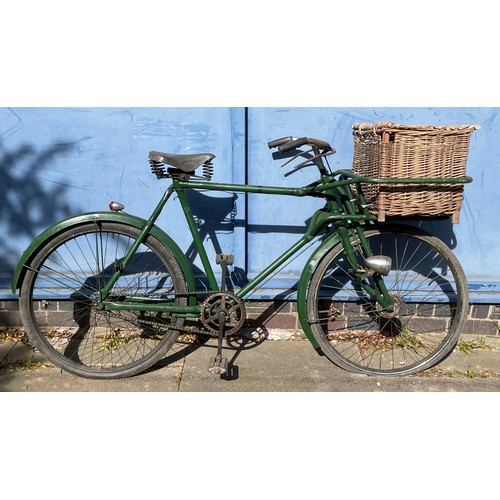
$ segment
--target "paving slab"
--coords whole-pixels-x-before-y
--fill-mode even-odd
[[[216,342],[211,340],[203,344],[193,344],[177,345],[170,355],[145,373],[131,378],[104,381],[80,378],[50,366],[27,369],[21,367],[15,370],[4,367],[0,371],[0,391],[5,392],[216,392],[447,392],[500,392],[500,350],[475,350],[469,355],[456,351],[433,370],[417,375],[393,378],[361,375],[345,371],[332,364],[326,357],[318,355],[308,341],[276,341],[266,340],[258,342],[242,339],[225,344],[224,354],[230,362],[230,371],[225,377],[208,373],[208,360],[216,354]],[[34,353],[22,346],[9,350],[9,355],[29,359]],[[34,359],[44,359],[38,354]]]
[[[228,377],[214,376],[208,372],[208,359],[216,353],[216,344],[212,340],[187,356],[179,391],[271,391],[316,392],[320,391],[337,392],[368,392],[421,391],[425,392],[446,391],[500,391],[500,377],[493,377],[493,373],[500,374],[500,351],[478,351],[468,355],[461,352],[455,352],[439,366],[439,370],[432,375],[427,372],[425,376],[385,377],[369,376],[347,372],[333,364],[325,357],[318,354],[307,341],[265,341],[258,345],[228,349],[224,349],[224,354],[233,366]],[[483,378],[478,375],[489,369],[489,377]]]

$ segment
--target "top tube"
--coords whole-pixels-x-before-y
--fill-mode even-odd
[[[175,189],[195,189],[215,191],[230,191],[246,193],[263,194],[271,194],[289,196],[307,196],[311,187],[319,185],[319,181],[309,186],[296,188],[290,187],[271,186],[249,185],[239,184],[217,183],[202,181],[186,181],[174,180],[173,183]]]
[[[186,181],[174,180],[173,185],[174,189],[195,189],[215,191],[230,191],[246,193],[278,195],[302,197],[305,196],[322,196],[326,191],[347,185],[356,183],[375,184],[397,184],[420,185],[437,184],[435,185],[450,184],[464,184],[471,183],[473,179],[469,176],[465,176],[456,178],[375,178],[363,176],[356,174],[351,170],[339,170],[327,176],[331,181],[318,180],[304,187],[289,187],[215,183],[203,181]],[[340,180],[333,180],[335,176],[340,176],[344,178]]]

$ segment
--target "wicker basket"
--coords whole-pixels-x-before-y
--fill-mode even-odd
[[[390,122],[383,122],[372,124],[353,124],[354,145],[353,171],[366,177],[385,178],[456,178],[465,176],[467,158],[471,133],[481,127],[477,125],[438,126],[419,126],[397,125]],[[419,217],[434,216],[450,216],[453,223],[458,223],[460,210],[463,198],[463,184],[421,184],[417,185],[401,184],[363,184],[363,191],[373,214],[377,215],[379,221],[384,221],[387,216]]]

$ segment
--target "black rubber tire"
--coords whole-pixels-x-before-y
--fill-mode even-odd
[[[102,285],[120,262],[126,250],[139,234],[139,230],[134,227],[116,223],[85,223],[58,235],[39,250],[30,263],[20,290],[20,307],[23,323],[33,344],[50,362],[69,372],[82,377],[98,379],[124,378],[143,372],[161,359],[174,343],[183,324],[184,319],[160,313],[150,313],[134,311],[105,311],[96,306],[96,297]],[[187,304],[185,279],[179,264],[171,252],[151,234],[140,247],[123,275],[111,290],[111,295],[129,295],[145,297],[149,295],[168,297],[180,304]]]
[[[390,311],[382,311],[353,278],[342,245],[338,244],[328,252],[318,264],[310,280],[307,301],[307,315],[313,333],[322,351],[333,363],[346,370],[369,375],[399,376],[412,374],[429,368],[440,362],[454,350],[468,313],[468,291],[466,277],[460,264],[450,249],[439,239],[419,229],[405,226],[381,226],[364,232],[374,255],[387,255],[392,257],[392,270],[384,280],[389,291],[398,302],[396,308]],[[365,260],[357,239],[353,238],[357,261],[363,265]]]

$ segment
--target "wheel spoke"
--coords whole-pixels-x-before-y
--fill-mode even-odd
[[[372,253],[392,257],[392,268],[384,281],[393,300],[391,308],[383,309],[356,283],[356,279],[345,266],[346,258],[342,246],[338,245],[319,265],[311,281],[307,307],[309,320],[313,332],[325,354],[334,362],[347,369],[372,374],[398,374],[411,373],[425,369],[441,359],[453,349],[459,334],[459,329],[465,319],[467,296],[465,277],[458,262],[449,249],[441,242],[417,230],[394,231],[389,229],[380,231],[369,231],[365,234],[372,249]],[[360,245],[354,240],[353,245],[358,253],[358,262],[364,262]]]
[[[105,311],[99,304],[99,292],[119,267],[124,257],[139,233],[138,229],[111,223],[103,223],[97,226],[92,223],[68,231],[43,248],[35,258],[23,285],[21,306],[30,319],[28,329],[35,345],[55,364],[78,375],[97,378],[111,378],[139,373],[161,358],[174,343],[184,320],[161,312]],[[122,301],[136,297],[171,297],[179,304],[187,303],[185,281],[177,261],[159,241],[149,236],[148,242],[141,245],[128,266],[121,274],[109,294],[110,299]]]

